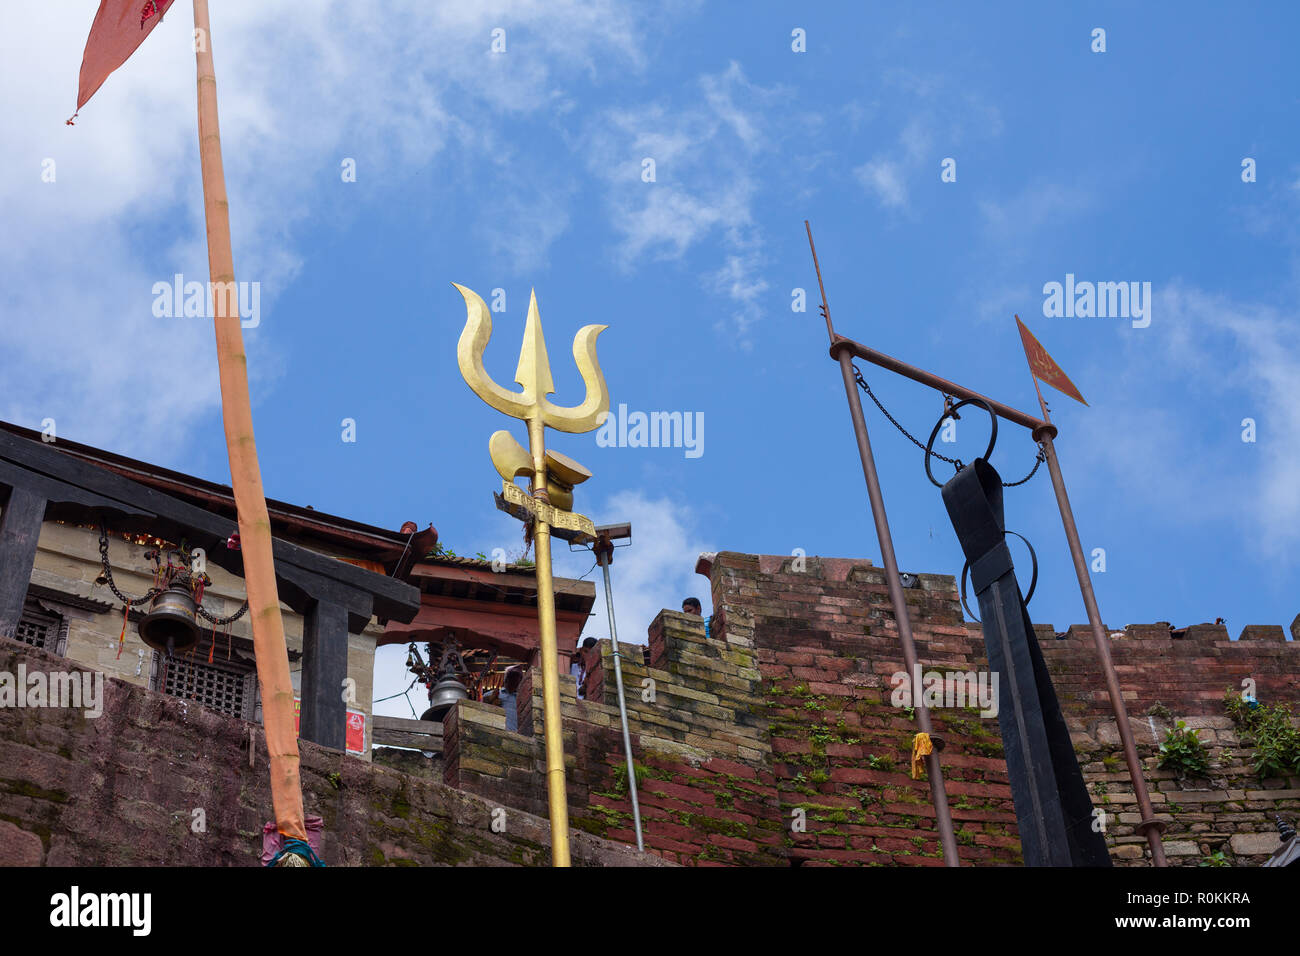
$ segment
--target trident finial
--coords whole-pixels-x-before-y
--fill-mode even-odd
[[[512,417],[524,420],[539,419],[542,424],[569,433],[588,432],[601,424],[609,408],[609,394],[597,359],[596,338],[608,326],[588,325],[579,330],[574,340],[573,355],[586,388],[586,397],[581,405],[569,408],[557,406],[545,397],[555,391],[534,292],[531,296],[523,342],[515,379],[521,390],[516,392],[500,387],[488,374],[483,364],[483,356],[492,332],[492,320],[486,303],[472,289],[453,283],[466,301],[467,321],[458,344],[458,362],[462,375],[473,391],[490,406]]]

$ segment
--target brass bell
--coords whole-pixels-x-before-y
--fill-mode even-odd
[[[149,612],[138,624],[139,635],[145,644],[169,657],[175,653],[188,651],[198,643],[200,634],[196,618],[196,605],[190,589],[180,582],[174,582],[153,599]]]
[[[448,675],[435,685],[430,696],[431,707],[423,713],[420,719],[426,721],[441,722],[446,713],[450,710],[455,703],[468,698],[468,691],[464,684],[453,676]]]

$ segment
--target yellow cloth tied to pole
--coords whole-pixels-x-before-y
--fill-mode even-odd
[[[911,775],[913,779],[919,779],[925,757],[933,752],[933,745],[928,734],[923,732],[915,734],[911,759]]]

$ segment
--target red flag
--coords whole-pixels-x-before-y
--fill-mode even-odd
[[[1033,375],[1072,398],[1086,405],[1088,404],[1071,381],[1019,318],[1015,316],[1026,356]]]
[[[172,4],[174,0],[101,0],[85,49],[80,73],[77,112],[93,96],[110,74],[123,64],[161,21],[164,14]],[[75,115],[67,121],[71,126]]]

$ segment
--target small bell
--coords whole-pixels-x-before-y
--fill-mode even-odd
[[[141,638],[145,644],[169,657],[176,652],[186,652],[198,643],[200,634],[196,618],[196,605],[192,594],[187,586],[179,582],[174,582],[153,599],[149,613],[139,621],[138,630]]]

